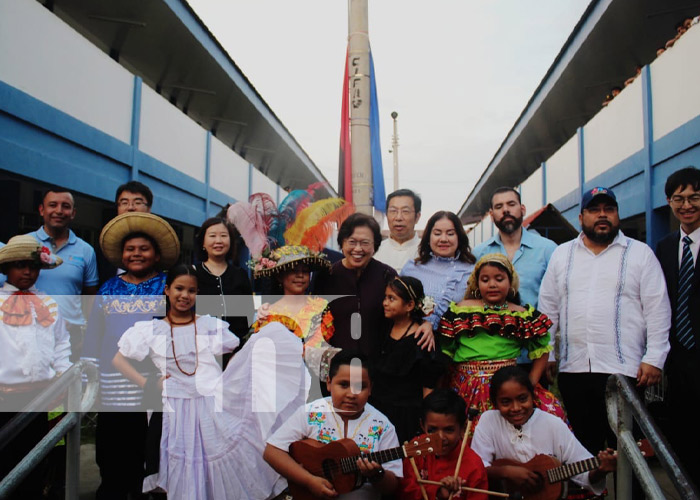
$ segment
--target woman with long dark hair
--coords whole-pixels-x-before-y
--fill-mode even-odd
[[[414,260],[409,260],[401,271],[401,276],[411,276],[420,280],[423,285],[426,297],[431,297],[434,302],[433,312],[425,318],[435,330],[441,317],[447,309],[451,301],[458,302],[464,297],[467,286],[467,282],[477,260],[472,253],[468,238],[459,219],[453,212],[445,211],[438,211],[430,217],[425,227],[419,247],[419,256]]]

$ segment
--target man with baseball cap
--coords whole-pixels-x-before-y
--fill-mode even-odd
[[[653,252],[646,244],[628,237],[621,232],[617,198],[611,188],[597,187],[585,192],[582,197],[579,219],[582,231],[577,238],[558,247],[552,255],[540,289],[539,309],[553,320],[552,332],[560,331],[558,349],[550,354],[550,360],[559,362],[559,386],[574,433],[584,446],[593,454],[605,448],[606,437],[610,446],[615,446],[615,437],[608,425],[605,402],[605,389],[608,375],[618,373],[628,376],[639,388],[658,383],[669,348],[668,334],[671,321],[671,311],[666,289],[662,284],[664,277],[660,265]]]

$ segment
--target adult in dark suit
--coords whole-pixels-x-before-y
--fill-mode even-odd
[[[671,348],[665,366],[668,382],[666,397],[668,416],[667,436],[686,471],[690,475],[696,486],[700,486],[700,433],[697,428],[697,412],[690,410],[700,399],[700,270],[696,264],[700,246],[700,170],[693,167],[688,167],[671,174],[665,185],[665,193],[674,216],[680,223],[680,230],[670,234],[658,243],[656,253],[663,270],[672,307],[673,315],[670,337]]]

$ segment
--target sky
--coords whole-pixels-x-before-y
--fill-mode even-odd
[[[369,0],[369,34],[375,68],[381,126],[382,157],[387,194],[393,190],[392,111],[398,112],[399,187],[413,189],[424,199],[420,227],[438,209],[457,212],[517,119],[588,5],[589,0],[374,0]],[[335,188],[337,188],[341,98],[348,29],[348,5],[346,0],[187,0],[285,126]]]

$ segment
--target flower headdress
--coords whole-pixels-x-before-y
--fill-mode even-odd
[[[330,269],[330,262],[323,253],[315,252],[304,246],[292,245],[287,245],[274,250],[264,249],[262,254],[249,260],[248,263],[249,268],[253,270],[255,278],[263,277],[267,277],[290,270],[300,264],[305,264],[310,266],[314,271],[323,268]]]
[[[19,235],[11,238],[6,245],[0,249],[0,264],[11,262],[24,261],[33,261],[40,265],[41,269],[49,269],[54,268],[62,263],[62,259],[51,252],[49,248],[43,245],[30,235]]]

